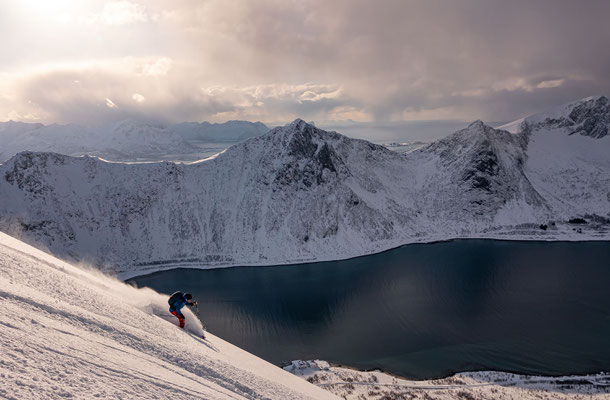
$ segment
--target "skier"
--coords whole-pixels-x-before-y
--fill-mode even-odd
[[[178,291],[171,295],[168,301],[170,306],[169,310],[171,314],[175,316],[179,319],[180,327],[183,328],[185,327],[185,317],[180,311],[184,305],[193,306],[197,305],[197,301],[191,301],[192,297],[190,293],[183,294],[182,292]]]

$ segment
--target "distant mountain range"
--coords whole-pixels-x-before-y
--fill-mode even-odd
[[[222,124],[198,123],[182,123],[167,127],[134,120],[124,120],[97,128],[92,128],[73,124],[63,125],[54,124],[49,126],[14,121],[0,122],[0,163],[22,151],[44,151],[74,156],[91,155],[114,161],[132,161],[140,159],[175,159],[177,155],[187,155],[200,153],[202,149],[191,142],[195,141],[215,143],[235,143],[267,132],[268,128],[260,122],[255,123],[244,121],[230,121]]]
[[[204,122],[200,123],[194,122],[190,122],[180,123],[172,126],[171,129],[181,135],[184,139],[215,143],[237,142],[261,135],[269,131],[269,128],[261,122],[254,122],[232,120],[224,123],[212,123]]]
[[[232,146],[214,159],[192,164],[157,163],[147,164],[108,163],[92,157],[77,158],[46,152],[22,152],[0,167],[0,229],[12,235],[45,248],[60,256],[93,263],[107,271],[122,272],[124,276],[175,266],[279,264],[344,258],[376,252],[407,243],[466,237],[555,240],[610,239],[610,137],[610,103],[604,96],[580,100],[496,129],[478,121],[448,137],[406,153],[393,152],[382,146],[325,131],[300,120]]]

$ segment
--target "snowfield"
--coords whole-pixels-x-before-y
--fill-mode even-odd
[[[404,154],[364,141],[325,131],[299,120],[233,146],[214,158],[190,164],[160,163],[139,164],[109,163],[94,157],[70,157],[53,153],[22,152],[0,166],[0,230],[65,259],[90,264],[123,278],[176,267],[204,268],[239,265],[272,265],[341,259],[374,253],[409,243],[465,238],[549,240],[610,240],[610,103],[605,96],[576,101],[545,114],[538,114],[507,127],[511,130],[495,129],[479,121],[443,139]]]
[[[359,371],[343,367],[331,366],[326,362],[318,360],[310,361],[295,360],[284,369],[347,400],[380,399],[392,399],[397,400],[418,399],[435,400],[470,399],[484,400],[507,399],[531,400],[544,399],[564,400],[573,399],[610,399],[610,374],[602,373],[594,375],[557,377],[526,376],[494,371],[466,372],[440,379],[421,381],[413,381],[396,377],[379,371]]]
[[[11,399],[105,398],[158,399],[178,398],[191,399],[333,399],[337,397],[208,333],[205,341],[197,337],[202,333],[201,323],[189,310],[185,311],[188,333],[175,326],[167,308],[167,297],[148,289],[136,289],[99,273],[70,265],[0,232],[0,394],[0,398]]]

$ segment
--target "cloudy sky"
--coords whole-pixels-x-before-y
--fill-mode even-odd
[[[96,0],[0,0],[0,120],[95,124],[131,117],[167,122],[242,119],[274,123],[287,122],[297,117],[317,121],[341,121],[349,119],[369,124],[391,121],[508,121],[548,107],[590,95],[610,94],[610,1],[460,0],[435,1],[303,0],[150,0],[118,1]]]

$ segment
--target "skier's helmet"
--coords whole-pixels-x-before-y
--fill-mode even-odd
[[[187,293],[186,292],[185,297],[187,300],[191,300],[192,299],[192,295],[189,293]]]

